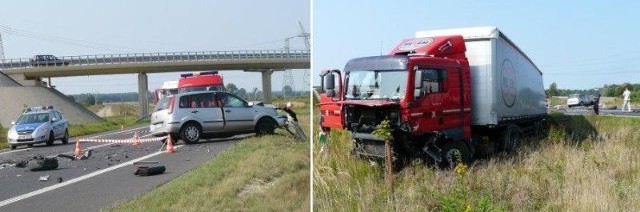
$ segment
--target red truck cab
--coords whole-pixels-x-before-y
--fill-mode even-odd
[[[198,72],[186,74],[182,74],[178,82],[178,93],[182,93],[196,91],[224,91],[223,77],[216,71],[211,71],[209,72]]]
[[[363,157],[380,158],[385,157],[384,141],[372,134],[382,120],[389,120],[392,133],[394,158],[405,158],[420,157],[432,160],[441,166],[450,167],[460,162],[469,163],[475,155],[488,155],[496,151],[512,151],[519,147],[523,133],[539,131],[547,114],[544,102],[544,89],[542,81],[542,73],[524,53],[495,27],[482,27],[416,32],[416,38],[406,39],[392,49],[389,55],[357,58],[346,63],[343,73],[337,70],[325,71],[321,76],[323,83],[321,88],[324,92],[320,96],[321,128],[326,131],[332,128],[341,128],[350,131],[354,145],[354,153]]]

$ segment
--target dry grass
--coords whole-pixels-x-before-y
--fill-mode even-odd
[[[301,142],[297,141],[282,129],[277,129],[278,135],[269,135],[244,139],[233,147],[218,156],[156,189],[127,202],[106,210],[115,211],[309,211],[311,202],[310,193],[310,167],[309,142]],[[310,118],[307,110],[297,110],[303,129],[309,129]]]
[[[353,158],[349,153],[351,146],[348,133],[333,133],[327,153],[320,153],[318,148],[314,148],[315,161],[314,180],[314,209],[321,211],[348,210],[352,211],[365,210],[373,211],[388,210],[411,211],[430,211],[434,210],[459,211],[470,209],[477,211],[529,211],[533,210],[572,211],[640,211],[640,155],[636,152],[640,147],[640,136],[636,133],[640,123],[640,119],[587,116],[572,116],[554,115],[550,117],[548,137],[531,139],[517,154],[507,155],[497,155],[488,159],[476,160],[462,176],[458,177],[451,170],[438,170],[432,167],[428,167],[417,161],[401,170],[397,175],[394,195],[385,189],[382,167],[365,160]],[[316,140],[316,146],[321,146]]]

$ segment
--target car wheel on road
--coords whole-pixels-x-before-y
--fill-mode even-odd
[[[61,140],[63,144],[67,144],[69,139],[69,135],[68,130],[65,130],[65,134],[63,138]]]
[[[273,134],[275,130],[276,126],[276,125],[273,121],[268,118],[261,118],[258,122],[255,127],[255,130],[256,134],[260,135],[267,134]]]
[[[202,130],[200,126],[194,123],[188,123],[181,129],[180,134],[183,141],[187,144],[194,144],[198,142],[202,133]]]
[[[49,146],[53,145],[55,138],[54,134],[55,133],[51,132],[50,131],[49,138],[46,142],[46,145]]]

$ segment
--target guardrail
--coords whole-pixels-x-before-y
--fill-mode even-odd
[[[42,61],[38,63],[26,58],[1,60],[0,69],[18,69],[38,67],[52,67],[64,65],[71,66],[103,65],[108,64],[143,63],[167,63],[174,62],[197,61],[235,60],[246,59],[301,59],[310,58],[310,52],[305,50],[249,50],[245,51],[215,51],[193,52],[154,53],[115,54],[92,55],[72,56],[66,56],[60,57],[55,61]]]

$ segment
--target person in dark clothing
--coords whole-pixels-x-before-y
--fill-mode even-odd
[[[593,109],[595,114],[598,115],[599,115],[599,102],[601,95],[599,91],[600,90],[596,88],[595,91],[593,102]]]

